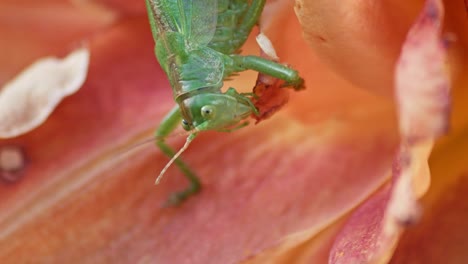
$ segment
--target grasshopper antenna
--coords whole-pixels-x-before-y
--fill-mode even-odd
[[[162,170],[158,176],[155,181],[155,184],[159,184],[163,176],[167,170],[173,163],[189,146],[192,141],[196,136],[198,134],[194,133],[191,133],[187,138],[185,143],[183,147],[177,152],[165,166]]]
[[[127,147],[118,153],[116,154],[119,156],[124,155],[136,149],[149,143],[153,143],[157,141],[157,140],[175,137],[190,134],[191,131],[182,131],[178,133],[174,133],[168,136],[162,137],[156,137],[152,136],[145,139],[132,145]]]

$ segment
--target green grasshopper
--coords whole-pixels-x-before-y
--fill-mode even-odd
[[[179,157],[200,131],[213,130],[228,132],[244,127],[249,124],[244,120],[252,114],[259,114],[251,99],[253,95],[238,93],[233,87],[224,92],[220,91],[225,79],[241,71],[252,70],[286,81],[286,85],[298,90],[303,88],[304,82],[297,71],[286,66],[257,56],[239,56],[240,49],[258,20],[265,4],[265,0],[145,0],[150,24],[155,44],[155,53],[159,63],[167,75],[173,90],[174,99],[177,104],[165,117],[156,132],[156,144],[171,160],[161,172],[156,182],[157,184],[168,167],[174,162],[191,183],[188,188],[171,196],[168,203],[177,204],[199,191],[201,187],[198,177]],[[184,147],[176,153],[165,143],[164,138],[174,131],[180,122],[185,130],[190,132]]]

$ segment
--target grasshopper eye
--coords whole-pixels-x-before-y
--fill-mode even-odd
[[[182,121],[182,125],[183,129],[187,131],[191,130],[191,127],[189,123],[184,119]]]
[[[201,113],[202,117],[206,119],[210,119],[214,117],[215,114],[214,107],[210,105],[206,105],[201,108]]]

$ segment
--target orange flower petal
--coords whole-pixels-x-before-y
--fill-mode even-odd
[[[449,122],[450,104],[450,84],[448,72],[445,68],[446,56],[446,48],[441,37],[441,30],[444,12],[442,2],[437,0],[427,0],[421,14],[409,32],[403,47],[401,55],[397,65],[396,76],[396,90],[399,109],[400,132],[402,136],[400,159],[400,166],[401,170],[395,177],[394,190],[387,209],[385,223],[385,231],[389,241],[396,240],[403,227],[410,223],[414,223],[419,217],[419,207],[416,200],[417,196],[425,193],[429,185],[430,174],[427,160],[432,150],[434,140],[447,131]],[[389,244],[394,242],[382,242]]]
[[[467,230],[468,214],[467,206],[468,192],[468,178],[467,174],[468,168],[468,144],[466,129],[462,134],[449,137],[444,144],[438,146],[431,157],[430,162],[433,177],[431,187],[427,193],[421,200],[424,211],[420,222],[413,227],[408,229],[402,236],[391,263],[411,263],[417,261],[423,263],[464,263],[468,257],[466,246],[468,242]]]
[[[361,263],[369,263],[377,258],[382,262],[379,263],[386,263],[385,259],[390,255],[382,256],[377,255],[379,251],[383,237],[382,223],[391,190],[388,184],[373,195],[355,210],[347,221],[345,225],[339,233],[330,252],[329,263],[334,264]]]
[[[183,157],[200,175],[204,184],[203,192],[178,208],[160,209],[169,193],[184,187],[187,183],[176,168],[171,168],[161,186],[153,187],[154,178],[168,159],[155,149],[115,158],[118,151],[138,140],[143,132],[153,128],[174,103],[166,77],[156,66],[152,38],[145,18],[128,20],[106,33],[96,37],[90,43],[92,58],[87,84],[75,95],[64,101],[45,124],[28,135],[1,143],[24,146],[29,162],[22,180],[13,185],[1,185],[0,223],[5,227],[0,232],[0,257],[6,261],[27,261],[31,255],[36,260],[63,262],[122,262],[154,261],[174,263],[194,262],[209,263],[237,262],[271,247],[287,247],[290,234],[308,234],[302,239],[293,239],[293,244],[297,245],[317,234],[357,205],[386,180],[393,153],[397,143],[396,125],[392,118],[392,108],[386,103],[358,91],[353,106],[366,104],[368,108],[345,114],[330,111],[329,104],[320,111],[320,106],[312,108],[328,118],[319,124],[305,106],[315,99],[317,94],[308,90],[285,111],[280,112],[268,122],[231,134],[205,133],[193,143]],[[319,79],[310,78],[315,83],[321,78],[342,84],[347,83],[326,71],[316,71]],[[381,120],[382,116],[390,118],[380,126],[369,126]],[[301,67],[316,70],[320,66],[308,64]],[[182,139],[170,143],[180,145]],[[297,25],[291,32],[300,32]]]
[[[96,5],[104,6],[104,7],[117,12],[121,15],[139,15],[146,14],[146,8],[142,1],[138,1],[116,0],[71,0],[75,3],[81,5],[85,5],[89,6]]]
[[[63,56],[73,50],[82,45],[83,39],[87,36],[98,31],[113,22],[114,18],[113,16],[105,12],[90,13],[77,9],[71,4],[65,1],[53,0],[47,0],[39,2],[32,0],[19,1],[5,0],[0,2],[0,31],[2,34],[2,40],[0,44],[0,85],[10,80],[24,68],[34,61],[42,57],[53,55]]]
[[[321,60],[341,76],[361,88],[376,93],[392,97],[394,89],[393,80],[394,66],[406,34],[420,9],[421,3],[417,1],[381,1],[377,3],[372,0],[346,1],[332,2],[325,0],[297,0],[295,9],[304,31],[304,36]]]
[[[414,171],[415,167],[418,168],[425,166],[417,166],[422,163],[427,165],[427,159],[431,149],[423,153],[410,154],[407,149],[403,149],[398,153],[393,166],[393,184],[387,184],[375,194],[370,197],[351,215],[338,235],[330,252],[330,258],[329,263],[333,264],[350,263],[386,263],[391,257],[401,232],[401,229],[415,223],[419,218],[420,211],[412,185],[411,178],[421,171]]]
[[[409,33],[396,72],[398,99],[400,106],[400,124],[403,142],[395,163],[397,170],[394,171],[394,183],[393,190],[387,189],[387,198],[380,203],[377,228],[373,225],[369,225],[370,219],[360,218],[354,214],[346,225],[341,238],[338,237],[333,250],[332,263],[366,262],[373,261],[380,263],[389,259],[395,246],[403,227],[415,222],[418,218],[420,211],[416,199],[428,190],[430,178],[427,160],[431,152],[434,139],[446,131],[449,120],[448,114],[450,105],[448,72],[445,68],[446,56],[446,47],[441,39],[441,23],[443,11],[441,2],[428,0],[422,14]],[[353,230],[357,222],[362,229]],[[384,218],[382,213],[384,208],[386,212]],[[364,208],[359,208],[356,213],[360,212]]]

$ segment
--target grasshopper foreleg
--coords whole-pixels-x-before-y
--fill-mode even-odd
[[[174,157],[176,153],[172,148],[165,143],[165,137],[175,130],[180,123],[182,119],[178,106],[176,106],[167,114],[161,123],[155,134],[156,138],[156,144],[164,154],[170,158]],[[175,205],[179,204],[190,196],[198,192],[201,188],[200,180],[192,170],[188,167],[189,166],[178,157],[174,162],[184,175],[189,181],[189,187],[182,191],[172,194],[169,198],[166,204],[169,205]]]

